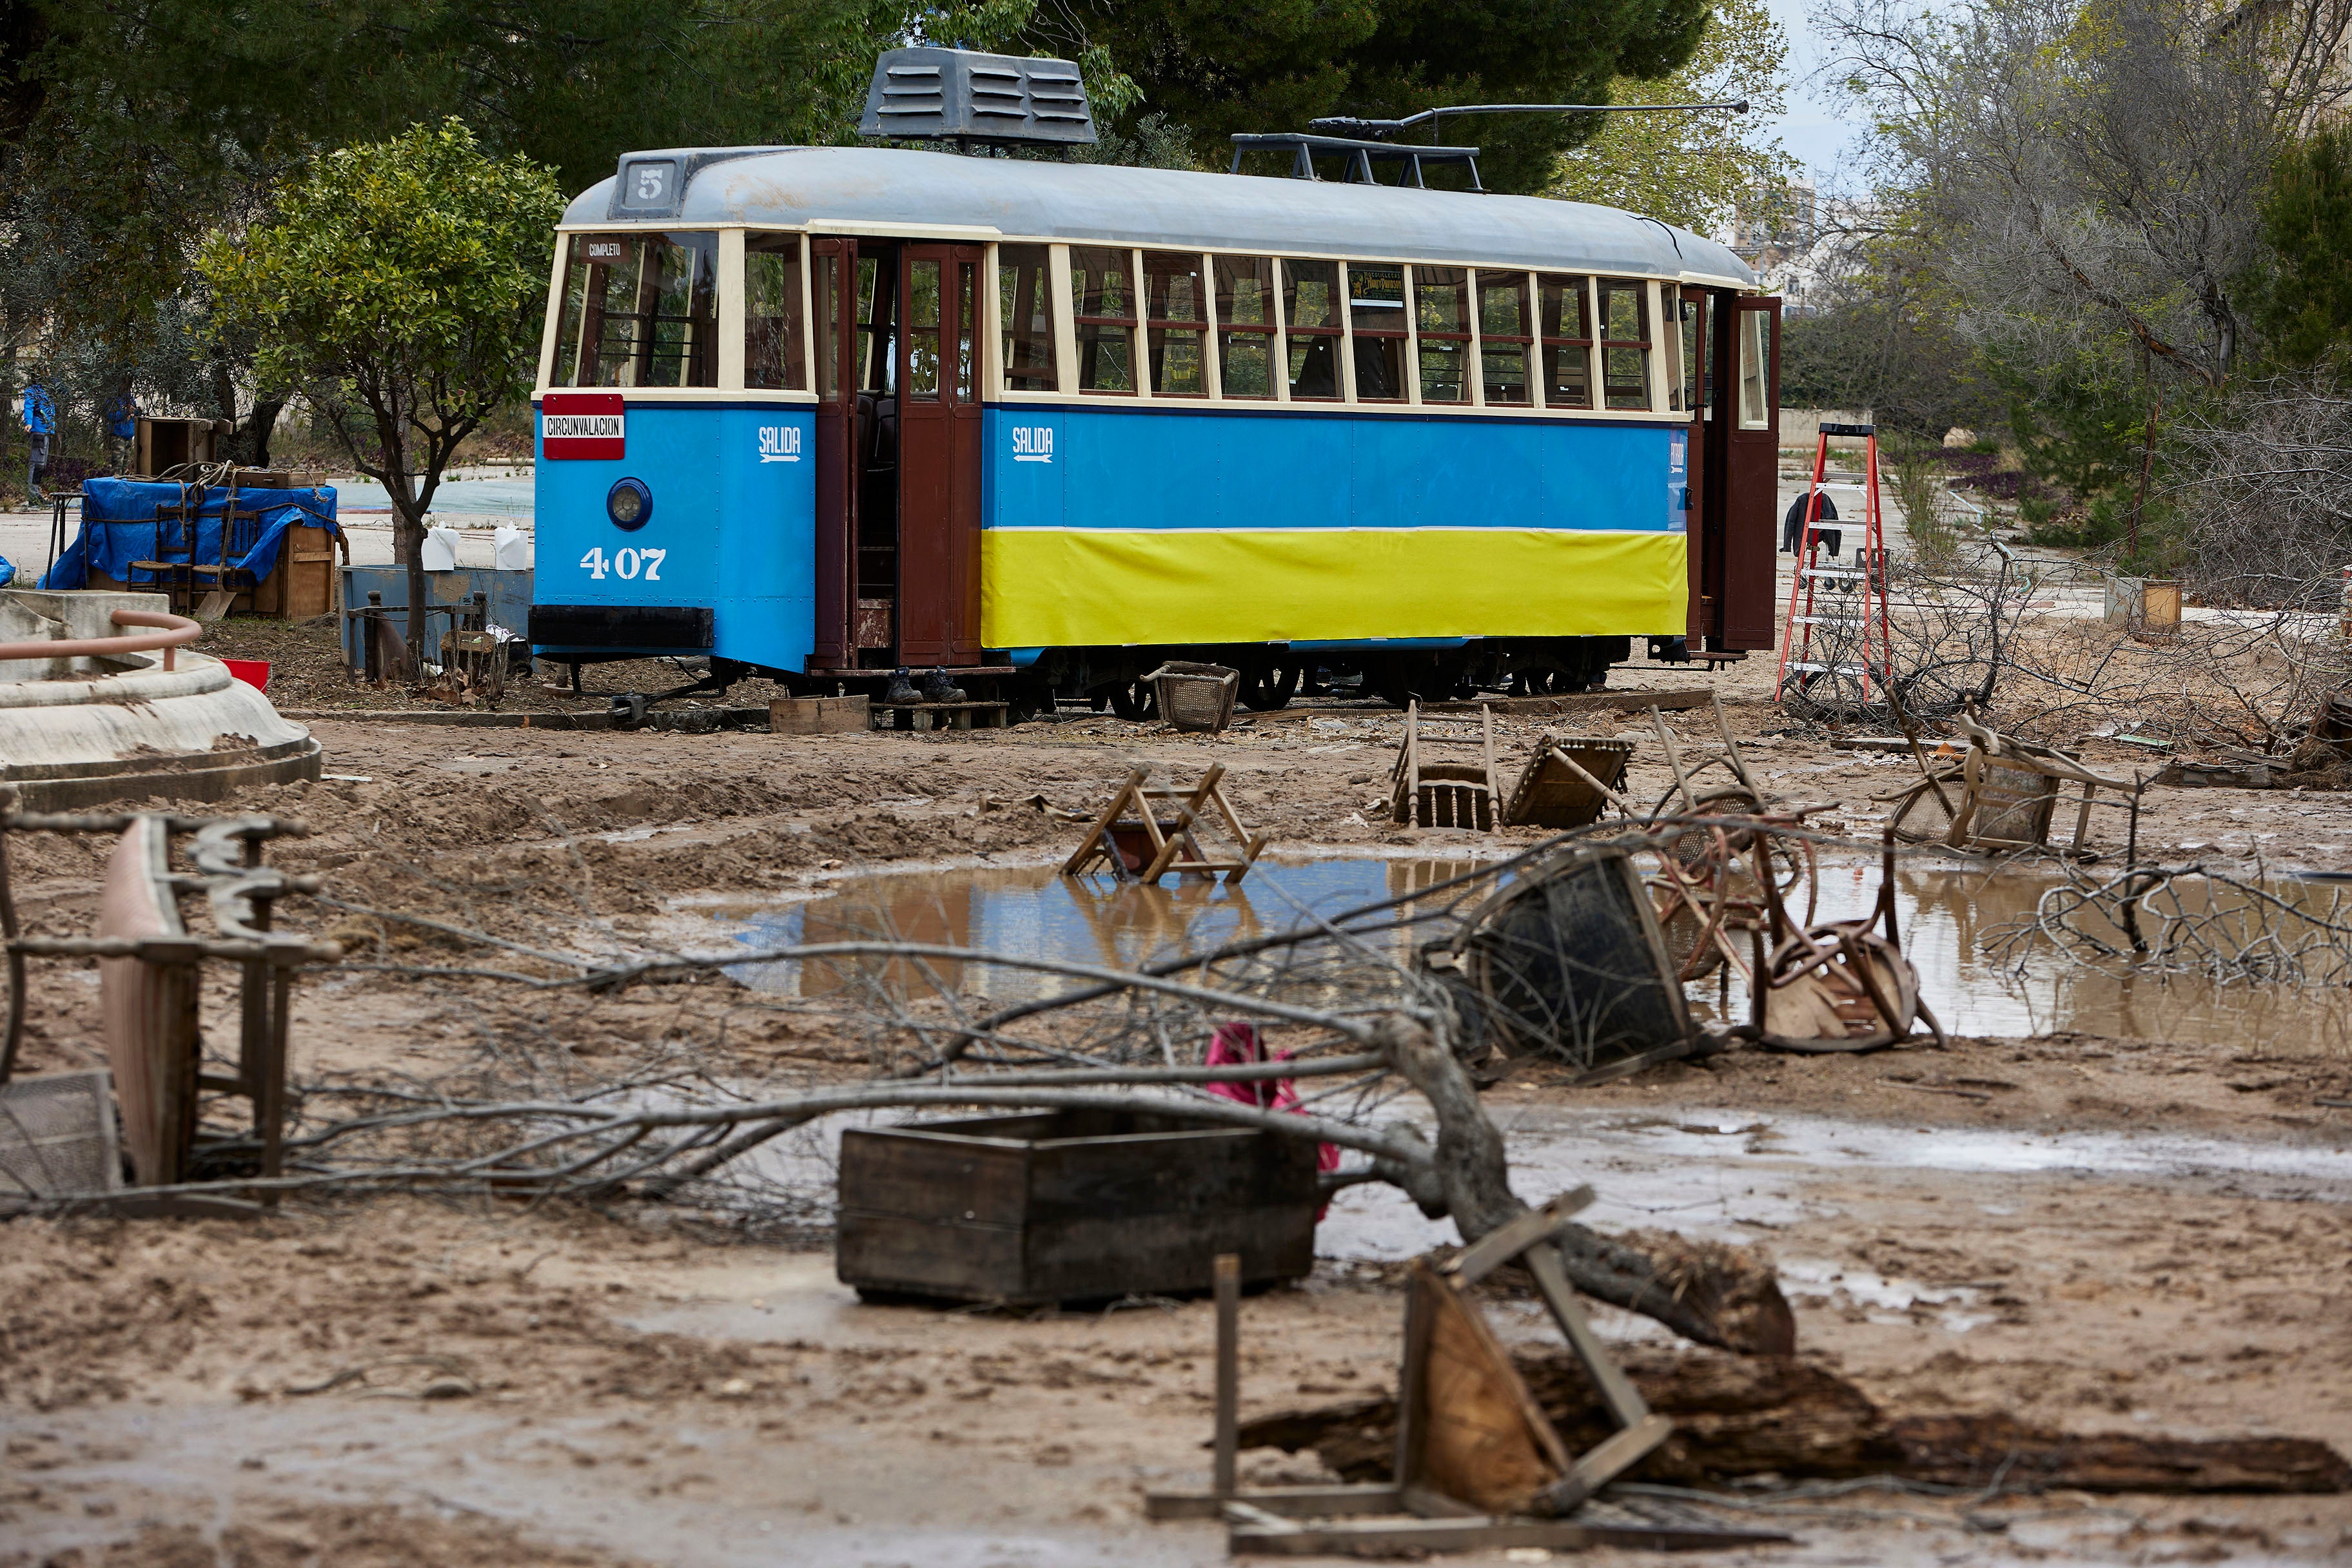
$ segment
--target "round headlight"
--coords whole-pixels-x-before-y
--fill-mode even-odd
[[[622,530],[635,531],[649,521],[653,508],[650,490],[645,483],[634,478],[624,478],[616,482],[608,493],[607,510],[610,520]]]

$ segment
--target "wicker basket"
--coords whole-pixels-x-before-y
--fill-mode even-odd
[[[1179,731],[1220,733],[1231,721],[1238,689],[1239,671],[1213,664],[1170,661],[1146,678],[1153,687],[1160,715]]]

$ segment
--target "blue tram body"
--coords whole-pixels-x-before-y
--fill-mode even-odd
[[[942,666],[1066,694],[1119,688],[1171,653],[1241,663],[1262,706],[1279,704],[1305,662],[1354,663],[1391,693],[1468,679],[1572,689],[1643,635],[1732,653],[1769,646],[1779,308],[1721,246],[1607,209],[1519,198],[851,148],[631,153],[617,176],[575,200],[560,236],[540,376],[536,651],[575,661],[683,652],[824,689],[908,666]]]
[[[814,411],[786,406],[695,404],[629,407],[625,457],[549,462],[540,437],[536,466],[534,594],[540,603],[623,609],[651,605],[709,607],[713,613],[711,652],[751,667],[801,671],[813,652],[814,560]],[[605,512],[612,486],[632,476],[643,478],[655,496],[651,516],[635,531],[617,530]],[[541,645],[541,654],[611,657],[610,643],[557,644]],[[637,557],[625,574],[619,557],[625,549]],[[796,431],[787,448],[771,432]]]

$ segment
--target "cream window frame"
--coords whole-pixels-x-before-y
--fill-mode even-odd
[[[1077,361],[1069,248],[1067,243],[1049,246],[1049,280],[1052,291],[1051,306],[1055,325],[1056,395],[1076,401]]]
[[[746,230],[738,228],[719,231],[716,279],[719,295],[717,316],[719,338],[716,377],[719,390],[740,392],[743,391],[746,357],[744,341],[746,268]]]

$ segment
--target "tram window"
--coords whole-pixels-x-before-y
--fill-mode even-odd
[[[1070,251],[1078,366],[1078,391],[1103,394],[1131,394],[1137,391],[1133,351],[1136,315],[1131,252],[1122,247],[1073,247]]]
[[[1687,412],[1681,343],[1682,340],[1677,303],[1670,289],[1665,296],[1660,324],[1662,358],[1664,373],[1664,405],[1669,412]]]
[[[1288,334],[1286,348],[1290,393],[1293,400],[1339,400],[1342,395],[1339,379],[1339,358],[1344,331],[1339,315],[1339,264],[1330,260],[1284,261],[1284,308]]]
[[[959,402],[968,404],[975,400],[976,365],[976,264],[967,261],[957,263],[957,292],[955,379],[955,395]]]
[[[1603,389],[1607,407],[1615,410],[1648,410],[1652,405],[1649,363],[1651,347],[1647,284],[1635,280],[1602,279],[1600,285]]]
[[[1007,245],[999,247],[997,264],[1002,333],[1002,363],[1006,391],[1051,392],[1057,388],[1052,298],[1046,247]]]
[[[1223,396],[1230,398],[1272,398],[1276,392],[1273,375],[1276,317],[1273,292],[1273,264],[1267,258],[1220,256],[1213,260]]]
[[[898,289],[887,284],[879,258],[862,255],[857,261],[856,376],[860,392],[894,393],[897,387],[897,357],[893,347]]]
[[[802,325],[801,239],[797,235],[752,235],[747,238],[745,260],[745,384],[748,388],[806,390],[805,349]]]
[[[1143,259],[1150,392],[1165,396],[1205,396],[1208,391],[1204,343],[1209,326],[1202,258],[1198,253],[1147,252]]]
[[[1679,382],[1675,407],[1682,412],[1692,412],[1706,406],[1703,392],[1703,367],[1705,339],[1704,303],[1701,299],[1686,298],[1678,300]]]
[[[1538,279],[1541,313],[1543,396],[1548,408],[1593,408],[1591,355],[1593,342],[1589,279],[1545,273]]]
[[[656,387],[713,386],[717,385],[716,235],[709,232],[644,235],[578,235],[572,241],[560,334],[556,385]]]
[[[1525,405],[1530,402],[1528,376],[1529,346],[1533,336],[1528,301],[1528,279],[1526,273],[1481,271],[1476,275],[1481,364],[1485,403],[1488,405]]]
[[[1409,331],[1402,267],[1349,263],[1347,271],[1357,398],[1363,402],[1405,402],[1408,391],[1403,368]]]
[[[1738,315],[1740,424],[1742,429],[1763,429],[1770,426],[1769,385],[1770,325],[1767,311],[1748,310]]]
[[[907,264],[907,392],[910,400],[934,402],[941,398],[942,265],[937,258],[914,258]]]
[[[1418,336],[1418,369],[1422,401],[1425,404],[1466,404],[1470,398],[1468,374],[1471,321],[1467,301],[1467,271],[1460,268],[1414,267],[1414,310]]]
[[[815,256],[813,295],[815,309],[818,384],[820,396],[828,403],[840,398],[842,353],[840,338],[844,264],[842,257],[834,253]]]

